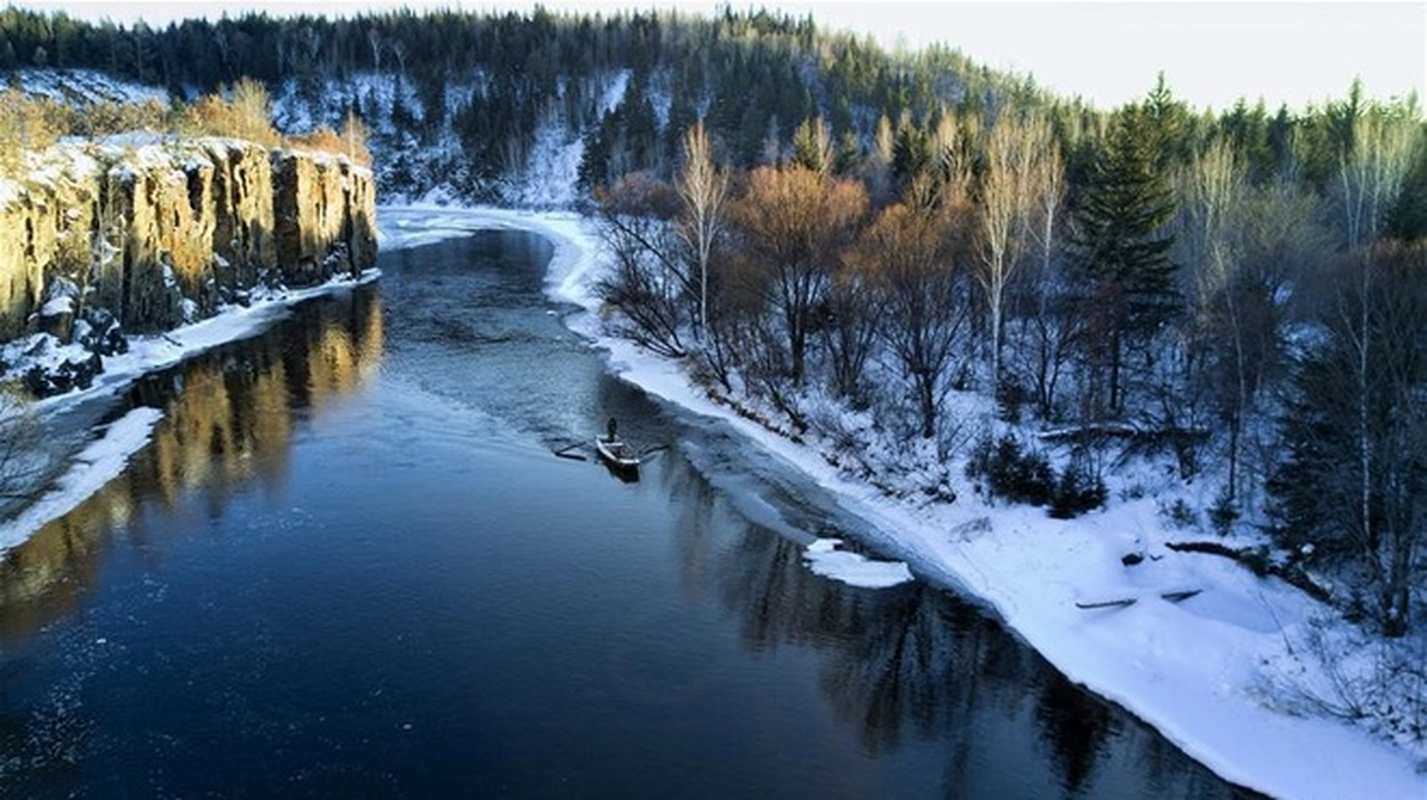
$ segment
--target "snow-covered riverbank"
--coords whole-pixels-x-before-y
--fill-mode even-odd
[[[611,370],[649,392],[698,413],[721,418],[841,496],[847,509],[870,523],[882,539],[871,544],[933,582],[957,588],[993,609],[1008,625],[1072,679],[1131,710],[1226,779],[1280,797],[1427,799],[1427,757],[1420,742],[1393,746],[1362,727],[1326,713],[1338,678],[1304,647],[1312,641],[1331,649],[1340,633],[1321,622],[1321,609],[1298,590],[1275,579],[1260,579],[1225,558],[1173,552],[1164,546],[1177,533],[1167,529],[1151,488],[1143,497],[1112,497],[1107,509],[1075,520],[1054,520],[1038,508],[990,506],[961,485],[953,505],[892,500],[867,484],[842,477],[812,445],[795,444],[711,401],[676,363],[646,353],[629,342],[603,335],[593,288],[600,270],[596,241],[586,221],[576,215],[433,207],[384,208],[379,214],[385,248],[412,246],[480,229],[519,228],[547,236],[555,246],[547,287],[552,298],[584,308],[568,324],[607,351]],[[817,541],[810,549],[809,562],[825,557],[831,544]],[[1128,553],[1144,554],[1144,561],[1128,567],[1121,558]],[[1135,603],[1086,609],[1077,605],[1131,600]],[[886,572],[866,579],[869,584],[888,583]],[[1184,600],[1175,593],[1198,591]]]

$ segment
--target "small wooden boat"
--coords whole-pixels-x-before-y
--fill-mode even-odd
[[[641,462],[639,454],[626,443],[616,437],[606,436],[596,436],[595,443],[596,450],[604,461],[611,467],[618,470],[629,471],[637,470]]]

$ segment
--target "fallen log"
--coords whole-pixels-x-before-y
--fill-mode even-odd
[[[1075,604],[1077,608],[1084,609],[1092,609],[1114,607],[1126,607],[1132,605],[1137,602],[1137,598],[1130,597],[1109,600],[1088,602],[1084,601],[1077,601]]]
[[[1192,552],[1223,556],[1242,564],[1260,577],[1269,576],[1277,577],[1304,592],[1320,602],[1330,604],[1334,601],[1330,591],[1314,582],[1302,569],[1290,564],[1282,564],[1271,561],[1263,550],[1258,548],[1246,548],[1236,549],[1213,541],[1193,541],[1189,542],[1167,542],[1166,547],[1177,552]]]

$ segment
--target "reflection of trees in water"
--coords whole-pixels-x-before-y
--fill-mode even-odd
[[[698,601],[704,600],[712,576],[716,574],[715,562],[718,546],[719,517],[725,512],[721,505],[718,492],[679,454],[670,452],[663,455],[663,468],[653,472],[662,477],[663,487],[670,497],[680,501],[673,504],[680,514],[674,529],[682,532],[677,541],[681,586],[688,599]]]
[[[136,455],[126,471],[66,515],[46,525],[25,543],[8,551],[0,562],[0,645],[22,639],[36,629],[70,612],[93,585],[97,569],[96,556],[115,529],[128,527],[131,538],[144,537],[144,509],[153,507],[174,514],[188,491],[201,495],[214,515],[237,493],[255,481],[276,489],[285,482],[295,415],[316,410],[355,388],[376,372],[382,353],[381,300],[374,288],[363,288],[345,297],[313,302],[297,308],[294,317],[263,336],[216,350],[168,371],[142,379],[130,393],[129,407],[152,406],[165,411],[149,445]]]
[[[1073,793],[1084,789],[1098,762],[1113,728],[1118,733],[1118,725],[1105,704],[1063,680],[1045,680],[1037,699],[1036,710],[1037,724],[1059,767],[1067,790]]]
[[[1121,796],[1218,797],[1241,795],[1189,759],[1151,729],[1069,682],[993,620],[955,597],[919,581],[884,590],[861,590],[820,578],[802,564],[804,547],[768,531],[748,525],[734,542],[711,543],[706,520],[680,520],[685,536],[680,545],[685,579],[717,581],[722,602],[737,614],[745,641],[755,650],[771,650],[783,643],[811,646],[825,654],[820,683],[838,718],[857,726],[864,749],[872,755],[894,753],[910,738],[948,743],[945,784],[950,797],[995,786],[1021,792],[1035,786],[1071,795],[1104,793]],[[715,495],[698,477],[678,478],[682,494],[710,501],[687,503],[686,515],[710,517]],[[1026,743],[1019,746],[996,733],[1009,730]],[[1000,773],[1031,775],[1018,781]]]

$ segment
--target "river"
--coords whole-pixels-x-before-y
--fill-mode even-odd
[[[827,798],[1016,797],[1229,797],[1241,795],[1128,714],[1074,687],[979,609],[920,579],[884,589],[859,588],[812,573],[803,556],[815,534],[856,539],[858,527],[824,491],[717,422],[662,405],[607,374],[599,354],[566,328],[541,287],[550,246],[535,236],[504,230],[383,254],[381,281],[307,303],[268,332],[142,379],[108,414],[147,404],[165,412],[151,443],[102,491],[7,554],[0,566],[0,795],[22,797],[354,796]],[[661,450],[630,483],[591,460],[556,457],[552,451],[589,440],[613,416],[630,442]]]

